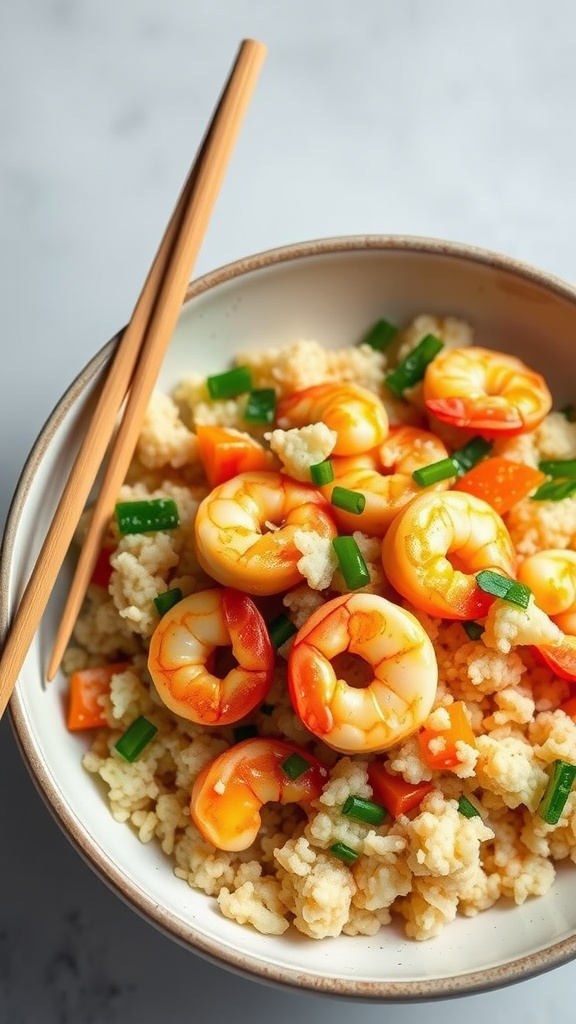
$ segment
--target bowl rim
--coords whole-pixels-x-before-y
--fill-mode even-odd
[[[7,709],[17,746],[35,786],[64,835],[101,880],[131,908],[168,937],[217,966],[224,967],[242,977],[302,992],[324,994],[356,1001],[383,1003],[406,1003],[444,999],[482,993],[524,981],[571,962],[576,956],[576,935],[497,967],[471,971],[452,978],[376,982],[303,975],[298,970],[254,961],[249,954],[226,950],[189,925],[185,926],[119,872],[98,843],[82,827],[61,796],[56,780],[37,754],[17,684]],[[506,271],[576,304],[576,288],[555,275],[516,258],[474,245],[417,235],[367,234],[334,236],[273,247],[235,260],[192,280],[186,292],[185,303],[222,284],[256,271],[304,258],[367,251],[393,251],[445,256]],[[106,367],[121,336],[122,330],[105,343],[71,382],[41,427],[22,469],[8,511],[0,552],[0,636],[5,637],[9,628],[8,585],[18,521],[45,450],[58,427],[90,381]]]

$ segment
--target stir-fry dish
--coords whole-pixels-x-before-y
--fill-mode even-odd
[[[309,938],[375,934],[382,926],[401,927],[412,940],[432,939],[458,914],[473,916],[501,901],[512,907],[548,892],[561,865],[576,861],[576,482],[576,428],[571,409],[556,410],[545,378],[517,357],[476,345],[471,326],[455,318],[421,315],[405,326],[379,320],[360,342],[335,350],[305,339],[286,346],[238,353],[233,367],[204,378],[191,373],[169,394],[155,393],[64,663],[70,686],[67,726],[87,739],[82,763],[104,789],[113,817],[162,848],[168,870],[208,897],[225,917],[278,936],[293,926]]]

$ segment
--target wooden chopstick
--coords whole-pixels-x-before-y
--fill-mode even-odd
[[[16,612],[0,660],[0,717],[5,709],[106,452],[124,399],[126,404],[91,518],[47,671],[47,679],[52,679],[58,668],[86,592],[117,495],[131,460],[145,412],[181,306],[227,167],[267,51],[262,43],[249,39],[243,41],[184,188],[104,384],[92,421],[77,457],[33,571]]]

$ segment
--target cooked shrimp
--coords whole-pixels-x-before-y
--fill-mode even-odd
[[[424,397],[427,410],[441,421],[460,428],[467,428],[487,438],[503,434],[512,435],[534,430],[552,408],[552,397],[543,377],[515,357],[480,347],[444,349],[427,367],[424,379]]]
[[[255,708],[265,697],[271,685],[275,659],[274,650],[263,618],[251,599],[247,595],[229,588],[217,587],[194,593],[179,602],[163,615],[152,636],[149,649],[148,668],[162,701],[173,712],[196,723],[210,725],[224,725],[238,721]],[[208,668],[218,647],[230,647],[237,664],[221,679]]]
[[[306,727],[333,749],[346,754],[368,753],[387,749],[417,730],[427,717],[433,705],[437,683],[437,664],[433,644],[423,628],[412,614],[375,593],[345,594],[329,601],[315,611],[295,636],[289,656],[288,669],[289,691],[295,710]],[[355,655],[369,666],[371,679],[362,678],[360,686],[348,681],[337,674],[347,672],[351,680],[359,667]],[[350,658],[340,668],[331,662],[345,651]]]
[[[412,478],[412,473],[418,469],[447,457],[448,452],[438,437],[430,432],[413,426],[392,427],[386,440],[378,447],[362,455],[332,458],[335,480],[321,489],[329,500],[334,487],[339,486],[362,493],[366,500],[363,512],[357,515],[336,507],[332,511],[337,524],[343,530],[359,530],[371,536],[383,536],[395,515],[412,499],[422,493],[422,489]],[[449,480],[443,480],[426,489],[443,490],[449,486]]]
[[[254,595],[272,595],[288,589],[303,581],[296,564],[302,556],[294,541],[295,531],[313,531],[323,538],[332,539],[337,533],[328,502],[316,488],[295,481],[278,472],[250,472],[241,474],[215,488],[200,504],[195,522],[196,551],[199,562],[206,572],[221,584],[231,586]]]
[[[280,399],[277,406],[276,425],[282,429],[301,427],[317,422],[323,422],[338,435],[333,454],[344,456],[359,454],[377,446],[386,438],[388,430],[388,417],[383,404],[375,393],[360,385],[349,383],[326,383],[313,386],[288,394]]]
[[[576,680],[576,553],[570,550],[560,549],[548,549],[536,553],[526,558],[521,564],[518,571],[518,579],[529,587],[533,594],[536,603],[565,634],[562,644],[539,645],[538,649],[544,660],[560,677],[572,681]]]
[[[248,848],[256,838],[261,824],[260,809],[266,802],[297,803],[305,806],[320,796],[328,775],[326,768],[308,752],[291,743],[275,739],[252,738],[239,743],[223,753],[203,768],[194,783],[191,796],[190,811],[192,820],[207,842],[222,850],[240,851]],[[290,758],[301,759],[308,764],[296,778],[291,778],[290,765],[283,766]]]
[[[387,580],[398,592],[415,606],[431,615],[452,619],[472,619],[486,615],[494,598],[479,588],[474,576],[483,569],[491,569],[509,577],[515,577],[515,553],[511,539],[502,519],[486,502],[465,492],[449,491],[440,493],[427,491],[408,505],[393,521],[383,540],[382,561]]]

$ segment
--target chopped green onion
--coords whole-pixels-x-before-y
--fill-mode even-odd
[[[154,603],[160,616],[162,616],[175,605],[182,600],[183,596],[182,590],[179,588],[173,588],[163,593],[157,595],[154,599]]]
[[[386,375],[384,382],[389,391],[398,398],[401,398],[404,390],[413,386],[423,378],[427,366],[444,346],[442,340],[431,334],[427,334],[398,366],[395,370]]]
[[[491,570],[484,570],[477,574],[476,579],[478,585],[484,592],[503,599],[515,604],[523,608],[527,608],[529,603],[531,592],[528,586],[519,582],[503,576]]]
[[[117,503],[115,512],[118,528],[121,534],[136,534],[176,528],[179,524],[179,515],[175,500],[166,498]]]
[[[261,713],[267,716],[271,716],[274,710],[274,705],[269,704],[267,703],[263,703],[260,708]]]
[[[260,389],[255,389],[250,392],[244,414],[244,419],[248,422],[270,424],[274,422],[276,406],[276,391],[272,388],[262,388]]]
[[[143,716],[140,716],[134,721],[116,743],[114,749],[127,761],[131,763],[136,759],[152,739],[158,731],[156,726]]]
[[[552,764],[552,770],[548,784],[538,808],[538,812],[541,818],[549,824],[556,824],[559,820],[568,798],[576,775],[576,765],[559,759]]]
[[[576,480],[569,479],[567,480],[550,480],[542,484],[529,498],[534,501],[542,501],[546,500],[553,501],[559,501],[572,496],[576,493]]]
[[[486,456],[489,454],[493,447],[493,444],[484,438],[478,436],[471,439],[467,444],[453,452],[451,457],[456,462],[460,474],[464,474],[471,469]]]
[[[543,460],[539,462],[538,467],[540,471],[553,478],[572,479],[576,478],[576,459],[567,459],[565,460]]]
[[[239,743],[244,740],[258,736],[258,731],[255,725],[251,724],[244,724],[246,725],[236,726],[233,731],[235,743]]]
[[[282,646],[287,640],[297,632],[297,628],[291,620],[285,614],[280,614],[268,624],[268,631],[271,642],[275,648]]]
[[[359,797],[355,795],[350,795],[343,804],[342,809],[342,813],[346,816],[368,824],[379,826],[385,819],[387,815],[386,809],[380,805],[370,800]]]
[[[346,863],[352,863],[357,860],[358,854],[353,849],[343,842],[337,842],[330,847],[330,852],[340,860]]]
[[[249,367],[241,366],[219,374],[208,376],[206,382],[210,397],[215,400],[233,398],[252,389],[252,375]]]
[[[479,640],[484,632],[484,627],[480,624],[474,621],[463,621],[462,625],[466,633],[470,640]]]
[[[379,351],[384,351],[398,331],[396,326],[385,319],[378,319],[365,336],[361,340],[360,344],[365,344]]]
[[[422,487],[427,487],[438,482],[458,475],[459,469],[458,465],[453,458],[449,457],[420,468],[412,473],[412,477],[417,484]]]
[[[565,417],[569,422],[576,422],[576,405],[572,404],[567,404],[559,410]]]
[[[364,559],[356,541],[352,536],[338,536],[331,541],[338,560],[340,569],[349,590],[356,590],[370,583],[370,575]]]
[[[310,768],[310,763],[298,753],[293,752],[282,762],[280,766],[285,775],[292,781],[296,780]]]
[[[364,494],[339,486],[335,486],[332,491],[331,498],[331,504],[348,512],[355,514],[361,514],[364,510],[366,503],[366,499]]]
[[[458,804],[458,809],[461,814],[467,818],[470,818],[478,816],[480,817],[480,813],[475,806],[466,796],[462,795],[459,799]]]
[[[314,464],[310,466],[310,471],[312,482],[317,486],[322,486],[331,482],[334,478],[333,464],[329,458],[319,463]]]

